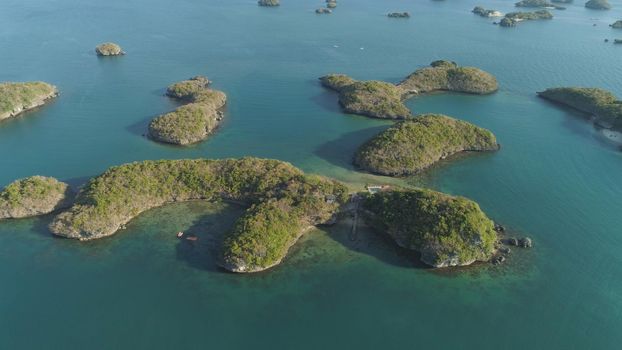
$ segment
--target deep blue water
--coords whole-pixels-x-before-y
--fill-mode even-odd
[[[497,76],[502,89],[491,97],[444,94],[420,97],[407,102],[412,111],[445,113],[493,130],[502,145],[501,151],[447,162],[408,182],[474,198],[491,217],[534,239],[535,249],[515,252],[505,267],[477,266],[448,272],[423,269],[385,239],[365,230],[356,242],[349,241],[347,223],[306,234],[282,265],[266,273],[244,276],[223,273],[214,267],[212,240],[229,227],[241,209],[221,204],[189,203],[172,205],[144,213],[118,235],[96,242],[83,243],[53,238],[46,228],[49,217],[1,222],[0,227],[0,349],[128,348],[147,349],[194,348],[331,348],[616,349],[622,341],[622,184],[622,154],[578,115],[536,99],[535,92],[548,87],[572,85],[604,87],[622,97],[622,46],[602,42],[622,35],[607,25],[622,17],[622,0],[611,0],[613,11],[588,11],[579,0],[564,11],[554,11],[555,20],[520,24],[516,29],[500,28],[469,12],[475,4],[510,12],[513,1],[341,0],[332,15],[319,16],[312,13],[323,1],[282,0],[280,8],[260,8],[251,0],[108,0],[3,0],[0,6],[0,81],[45,80],[58,86],[62,95],[48,106],[0,124],[0,187],[31,174],[54,176],[77,185],[113,165],[141,159],[258,156],[287,160],[307,171],[337,178],[359,188],[366,182],[393,182],[354,171],[349,162],[356,147],[390,123],[340,113],[335,95],[319,86],[316,78],[328,73],[346,73],[357,79],[377,79],[396,82],[418,68],[443,58],[485,69]],[[162,95],[167,84],[200,74],[208,76],[229,97],[225,124],[207,141],[187,149],[161,145],[142,137],[149,119],[176,106]],[[129,54],[111,59],[97,59],[92,48],[102,41],[117,41]],[[205,236],[195,245],[181,243],[172,236],[181,229]],[[411,11],[408,21],[385,18],[389,11]]]

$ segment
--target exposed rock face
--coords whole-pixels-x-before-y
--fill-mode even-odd
[[[119,45],[114,43],[109,42],[107,43],[103,43],[97,46],[95,50],[98,56],[113,56],[124,55],[125,53]]]
[[[0,219],[22,218],[47,214],[52,212],[69,206],[73,197],[72,193],[67,184],[50,177],[34,176],[18,180],[5,187],[0,193]]]
[[[409,120],[401,122],[380,133],[360,147],[355,156],[354,163],[358,166],[373,173],[391,176],[402,176],[414,174],[430,166],[440,160],[457,153],[469,151],[473,152],[490,151],[498,150],[499,146],[494,135],[490,131],[466,122],[458,120],[442,115],[428,114]]]
[[[599,10],[607,10],[611,9],[611,5],[609,4],[607,0],[590,0],[585,3],[585,7],[587,8]]]
[[[210,82],[207,78],[198,76],[169,86],[166,95],[190,103],[180,107],[174,111],[157,117],[149,124],[149,136],[156,141],[179,145],[189,145],[206,139],[219,125],[223,116],[220,110],[226,103],[226,96],[222,91],[213,90],[208,87]]]
[[[280,1],[278,0],[259,0],[258,3],[259,6],[264,6],[269,7],[278,6],[280,5]]]
[[[443,60],[431,62],[431,66],[418,70],[397,85],[408,93],[412,94],[416,94],[437,91],[449,91],[476,94],[489,94],[498,90],[498,83],[494,76],[480,69],[473,67],[460,67],[454,62]]]
[[[622,131],[622,101],[618,100],[617,97],[607,90],[596,88],[570,87],[563,87],[561,88],[550,88],[538,93],[539,98],[540,97],[556,103],[561,104],[588,114],[594,117],[594,122],[602,127],[618,131]]]
[[[477,261],[489,261],[495,253],[495,243],[497,239],[493,222],[484,214],[476,203],[462,197],[455,197],[429,190],[418,190],[410,190],[382,192],[367,196],[363,204],[363,216],[369,224],[377,230],[386,233],[394,239],[398,245],[421,253],[421,262],[434,267],[465,266]]]
[[[168,203],[200,199],[211,200],[226,199],[248,204],[249,208],[226,236],[223,243],[221,265],[230,271],[239,272],[252,272],[264,270],[279,263],[293,244],[307,227],[330,222],[342,204],[347,201],[347,188],[335,181],[316,176],[309,176],[287,163],[279,161],[251,158],[218,160],[170,160],[137,162],[111,168],[103,174],[93,179],[80,191],[73,206],[68,210],[58,215],[50,225],[51,232],[61,236],[81,240],[92,240],[112,235],[125,224],[144,211]]]
[[[58,91],[56,87],[47,83],[41,82],[27,82],[23,83],[4,83],[0,84],[0,120],[14,117],[24,112],[43,105],[58,95]]]

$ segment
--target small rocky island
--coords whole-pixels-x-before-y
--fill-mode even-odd
[[[5,187],[0,193],[0,219],[10,219],[30,217],[47,214],[71,205],[72,193],[68,185],[53,178],[38,176],[27,177],[14,182]]]
[[[107,43],[103,43],[97,46],[95,50],[97,55],[100,56],[115,56],[124,55],[125,53],[119,45],[114,43],[109,42]]]
[[[585,3],[585,7],[590,9],[601,10],[607,10],[611,9],[611,6],[607,0],[590,0]]]
[[[24,112],[43,105],[58,95],[58,91],[56,87],[44,82],[34,82],[16,83],[11,82],[0,84],[0,120],[7,119],[18,115]]]
[[[410,13],[408,12],[392,12],[394,13],[389,13],[387,16],[391,18],[410,18]]]
[[[339,93],[339,102],[345,112],[383,119],[394,119],[398,120],[412,117],[410,110],[403,103],[405,99],[419,94],[440,91],[447,91],[477,94],[489,94],[495,92],[498,88],[498,84],[494,76],[477,68],[471,67],[460,67],[454,62],[440,60],[433,62],[430,67],[420,69],[407,77],[397,85],[380,81],[358,81],[342,74],[332,74],[320,78],[322,85]]]
[[[480,6],[476,6],[472,11],[472,13],[476,14],[482,17],[488,17],[486,18],[497,17],[501,17],[504,15],[499,11],[490,9],[486,9]]]
[[[516,7],[522,7],[541,8],[554,9],[563,10],[567,8],[560,6],[559,6],[549,2],[545,0],[523,0],[516,3],[515,4]]]
[[[492,132],[469,123],[446,116],[434,114],[428,114],[398,123],[377,135],[360,147],[356,153],[354,160],[355,165],[372,173],[390,176],[402,176],[411,175],[427,168],[440,160],[460,152],[477,152],[498,150],[499,146],[495,137]]]
[[[187,103],[172,112],[156,117],[149,125],[149,137],[160,142],[181,145],[189,145],[206,139],[218,126],[223,118],[220,109],[226,104],[226,95],[222,92],[208,88],[211,82],[205,77],[200,76],[168,86],[166,95]]]
[[[572,87],[561,87],[559,88],[550,88],[537,93],[539,97],[569,107],[587,114],[592,117],[595,124],[606,129],[610,129],[618,132],[622,132],[622,102],[613,94],[607,90],[596,88]]]
[[[610,27],[614,28],[615,29],[622,29],[622,20],[619,20],[610,25]]]
[[[456,197],[429,190],[415,189],[383,192],[365,196],[362,205],[362,215],[367,223],[378,231],[386,233],[400,246],[420,253],[420,261],[435,268],[468,265],[478,261],[490,261],[496,253],[497,236],[494,223],[484,214],[476,203],[463,197]]]
[[[411,116],[411,112],[403,103],[404,91],[397,86],[393,84],[380,81],[357,81],[345,75],[337,74],[333,74],[320,78],[322,85],[339,93],[339,102],[345,112],[362,115],[375,118],[388,119],[404,119]]]
[[[540,20],[544,19],[547,20],[553,19],[553,15],[549,11],[545,10],[540,10],[532,12],[513,12],[506,14],[504,18],[498,24],[503,27],[515,27],[518,23],[523,21]]]
[[[280,4],[280,0],[258,0],[258,5],[261,6],[270,7],[279,6]]]

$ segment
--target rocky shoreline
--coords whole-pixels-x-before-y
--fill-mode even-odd
[[[0,121],[6,119],[14,117],[28,111],[44,105],[59,95],[58,89],[54,86],[44,82],[28,82],[24,83],[4,83],[0,84]]]

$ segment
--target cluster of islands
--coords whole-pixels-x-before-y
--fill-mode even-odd
[[[479,262],[502,263],[511,251],[507,246],[532,247],[530,238],[506,237],[504,227],[494,222],[471,199],[421,188],[380,187],[373,191],[352,191],[344,184],[330,178],[306,174],[292,165],[283,161],[248,157],[237,159],[199,159],[144,161],[116,166],[91,179],[77,191],[54,178],[33,176],[17,180],[0,190],[0,220],[55,214],[48,227],[57,236],[85,241],[111,236],[123,229],[128,222],[147,210],[170,203],[194,200],[229,201],[245,207],[245,211],[221,241],[218,265],[229,271],[243,273],[263,271],[280,263],[293,245],[310,227],[333,224],[345,216],[356,212],[372,228],[391,237],[397,245],[417,253],[421,261],[432,267],[464,266]],[[463,67],[452,61],[438,60],[413,72],[397,83],[373,80],[360,81],[343,74],[331,74],[319,78],[322,85],[338,94],[338,100],[344,112],[368,117],[393,120],[394,124],[362,144],[351,159],[360,170],[385,176],[402,177],[420,173],[443,159],[465,152],[493,152],[501,149],[497,139],[491,131],[461,120],[438,114],[413,115],[403,102],[411,97],[429,93],[448,92],[485,95],[497,92],[499,85],[494,75],[475,67]],[[199,76],[170,85],[165,94],[184,103],[173,111],[156,117],[149,123],[148,136],[155,141],[178,145],[188,145],[204,140],[217,129],[223,117],[222,110],[227,100],[225,93],[210,88],[209,78]],[[604,89],[579,87],[557,87],[538,92],[538,96],[554,103],[586,113],[596,125],[620,136],[622,131],[622,101]],[[45,104],[59,94],[57,88],[45,82],[0,83],[0,120],[14,117]],[[95,48],[98,56],[116,56],[125,54],[119,45],[106,43]],[[264,6],[275,6],[279,1],[259,1]],[[481,8],[481,15],[491,15]]]

